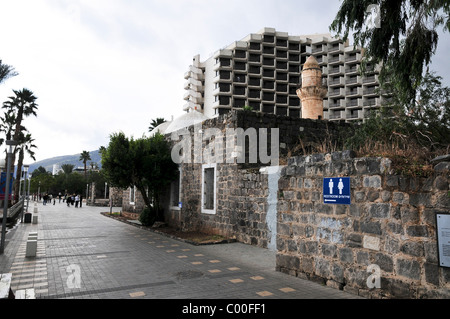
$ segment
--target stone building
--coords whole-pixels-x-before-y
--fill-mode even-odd
[[[305,111],[305,118],[234,109],[207,120],[193,108],[179,121],[175,120],[170,124],[171,130],[164,131],[166,137],[172,144],[172,157],[179,165],[179,176],[166,191],[163,201],[165,220],[170,226],[186,231],[197,231],[234,237],[241,242],[277,251],[276,264],[277,270],[367,297],[422,298],[450,298],[450,268],[439,267],[438,261],[435,214],[450,212],[448,165],[426,178],[415,178],[395,175],[391,169],[391,160],[384,158],[358,158],[350,151],[326,153],[320,152],[324,144],[337,146],[354,131],[352,124],[342,121],[321,120],[323,109],[317,107],[324,95],[316,60],[312,58],[306,61],[302,87],[298,93]],[[349,177],[350,203],[341,205],[325,203],[323,192],[324,179],[330,177]],[[137,215],[141,209],[137,193],[129,189],[123,196],[123,210]],[[311,155],[291,156],[297,152]]]

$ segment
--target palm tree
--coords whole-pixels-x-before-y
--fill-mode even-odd
[[[23,140],[26,129],[22,124],[23,119],[28,116],[32,115],[36,116],[37,105],[36,102],[37,98],[31,90],[25,88],[20,91],[13,90],[15,95],[8,98],[9,100],[3,103],[3,108],[6,109],[6,113],[10,119],[14,119],[13,123],[8,124],[12,126],[10,132],[12,136],[8,137],[20,143]],[[19,143],[14,149],[11,164],[11,171],[14,171],[14,166],[16,153],[21,147]],[[19,182],[17,179],[15,188]]]
[[[34,140],[31,136],[31,135],[32,134],[28,133],[26,135],[22,134],[21,139],[20,141],[19,139],[19,156],[18,160],[17,169],[19,175],[22,170],[23,162],[25,153],[27,153],[35,162],[35,153],[32,148],[38,148],[33,144]],[[18,182],[14,184],[14,192],[16,196],[20,196],[20,194],[18,194],[19,190],[20,177],[19,176],[18,181]]]
[[[19,141],[21,136],[22,132],[26,130],[22,125],[23,118],[32,115],[36,116],[37,105],[35,102],[37,98],[34,96],[33,92],[25,88],[20,91],[13,90],[15,96],[9,97],[9,101],[3,102],[3,107],[6,111],[10,119],[14,118],[14,122],[15,128],[11,130],[15,131],[14,132],[12,137],[14,141]]]
[[[0,138],[0,146],[2,145],[5,140],[11,140],[12,133],[14,125],[16,121],[15,117],[15,113],[9,110],[9,111],[5,112],[3,117],[0,117],[0,122],[1,120],[0,127],[0,132],[4,133],[5,134],[5,138]]]
[[[14,68],[13,67],[9,65],[3,64],[1,58],[0,61],[0,84],[9,78],[15,76],[19,74],[14,70]]]
[[[90,160],[91,160],[90,153],[87,151],[83,151],[80,155],[79,161],[83,161],[84,166],[84,170],[85,178],[87,177],[86,170],[87,172],[87,161]]]
[[[163,118],[157,118],[156,120],[154,119],[152,120],[149,128],[149,132],[152,132],[155,128],[161,124],[165,123],[167,121]]]

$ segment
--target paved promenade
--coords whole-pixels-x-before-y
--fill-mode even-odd
[[[180,241],[103,216],[99,213],[110,209],[86,206],[80,208],[68,207],[62,202],[55,205],[38,204],[38,224],[19,224],[7,234],[7,244],[4,255],[0,255],[0,273],[12,272],[12,291],[34,287],[37,299],[226,299],[353,299],[357,296],[281,273],[275,271],[275,254],[268,250],[237,243],[206,246],[196,246]],[[36,258],[25,257],[26,240],[29,232],[38,232],[38,249]],[[32,213],[34,203],[30,203],[30,210]]]

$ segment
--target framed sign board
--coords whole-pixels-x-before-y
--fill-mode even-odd
[[[437,213],[436,216],[436,229],[437,233],[438,253],[439,267],[450,267],[450,213]]]
[[[340,204],[349,205],[351,204],[350,179],[349,177],[340,177],[336,178],[323,178],[323,196],[324,204]]]

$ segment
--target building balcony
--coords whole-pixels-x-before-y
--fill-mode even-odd
[[[330,65],[328,68],[328,75],[331,75],[344,74],[344,66],[340,65],[336,65],[332,67]]]
[[[375,107],[381,106],[381,102],[380,98],[367,98],[369,99],[365,99],[364,103],[363,101],[363,106],[368,107],[366,106]]]
[[[312,47],[312,54],[321,53],[326,53],[328,49],[326,44],[313,44]]]
[[[189,102],[183,105],[183,109],[184,111],[188,111],[190,109],[200,109],[201,107],[201,105],[193,103],[194,102],[189,101]]]
[[[328,64],[343,64],[345,59],[343,54],[338,54],[340,55],[329,55],[328,58]]]
[[[360,61],[362,57],[360,53],[347,53],[345,57],[345,62],[348,63],[356,63]]]
[[[261,76],[262,74],[262,68],[259,66],[253,65],[249,65],[248,72],[249,75],[256,76]]]
[[[363,107],[363,102],[361,98],[354,98],[352,99],[348,99],[346,103],[346,106],[351,108],[354,107]]]
[[[374,86],[370,86],[372,87],[365,87],[363,91],[363,94],[366,95],[379,95],[379,91],[378,87]]]
[[[328,107],[331,108],[341,108],[345,107],[345,100],[343,99],[337,99],[339,100],[332,99],[328,99]]]
[[[345,84],[345,82],[344,77],[340,77],[336,78],[329,78],[328,81],[328,86],[331,87],[340,86],[344,86]]]
[[[233,88],[233,94],[234,96],[238,96],[245,97],[246,95],[246,91],[245,87],[240,86]]]
[[[328,46],[328,52],[331,53],[339,51],[343,51],[344,49],[344,44],[342,43],[329,43]]]
[[[242,50],[235,50],[234,54],[233,56],[234,60],[245,60],[243,61],[247,60],[247,52]]]
[[[247,76],[244,74],[235,74],[233,78],[233,83],[235,84],[242,85],[246,85],[247,83]]]
[[[222,57],[232,58],[233,56],[233,51],[228,49],[217,50],[213,55],[213,58],[216,59]]]
[[[234,64],[233,70],[236,72],[237,71],[245,73],[249,72],[248,71],[247,63],[243,62],[239,62],[235,61]]]
[[[274,69],[275,65],[275,59],[273,58],[269,58],[263,57],[263,60],[262,65],[265,67],[273,67]]]
[[[270,103],[274,103],[275,101],[275,93],[271,92],[262,92],[262,101],[266,103],[268,102]]]
[[[213,104],[213,108],[222,107],[231,107],[231,101],[232,101],[231,97],[227,97],[219,96]]]
[[[349,66],[346,66],[345,71],[345,73],[349,75],[352,74],[357,74],[359,71],[359,66],[357,65],[353,65]]]
[[[347,78],[345,82],[347,86],[354,86],[361,85],[362,83],[362,78],[360,76],[354,75]]]
[[[289,96],[289,101],[288,105],[291,107],[300,107],[300,103],[301,103],[300,99],[296,96],[295,97],[293,96]]]
[[[356,109],[354,110],[348,110],[346,114],[346,119],[349,120],[355,120],[364,118],[364,112],[365,111]]]
[[[355,96],[361,96],[363,92],[362,93],[362,88],[360,87],[353,87],[355,88],[348,89],[345,91],[345,95],[348,97]]]
[[[261,91],[259,90],[255,90],[249,89],[248,95],[248,99],[251,100],[260,100],[261,98]]]
[[[342,111],[337,110],[335,111],[329,111],[328,114],[329,114],[328,116],[330,120],[341,120],[346,118],[346,112],[341,110]]]
[[[287,60],[288,58],[288,51],[284,50],[277,49],[276,52],[276,56],[277,60]]]
[[[288,97],[287,95],[283,95],[277,94],[276,97],[276,104],[279,105],[283,105],[287,106],[288,104]]]
[[[257,88],[261,87],[261,80],[260,78],[250,77],[249,76],[248,85],[250,87],[259,87]]]
[[[288,46],[288,50],[290,51],[294,51],[299,52],[300,50],[300,44],[299,42],[289,41]]]
[[[261,64],[261,55],[257,54],[250,54],[248,59],[248,63],[251,64]]]
[[[263,69],[262,76],[264,79],[268,79],[273,80],[275,79],[275,69]]]
[[[274,91],[275,89],[275,82],[273,81],[263,81],[262,89],[265,90],[269,90]]]
[[[260,42],[257,42],[251,41],[248,46],[248,51],[252,53],[261,53],[262,49],[262,46]]]
[[[213,83],[231,83],[232,81],[231,75],[224,76],[222,75],[217,75],[212,79]]]
[[[288,82],[288,73],[278,72],[276,72],[276,81],[279,82]]]
[[[345,89],[343,88],[339,88],[331,89],[331,87],[328,91],[328,97],[344,97],[345,95]]]
[[[275,54],[275,47],[271,46],[264,45],[262,50],[262,54],[265,56],[273,56],[274,58]]]
[[[321,63],[322,64],[327,64],[328,62],[328,57],[325,55],[319,55],[314,57],[316,58],[316,59],[320,66]]]
[[[378,83],[378,75],[374,74],[371,75],[367,76],[366,75],[363,79],[363,83],[366,84],[373,84]]]

